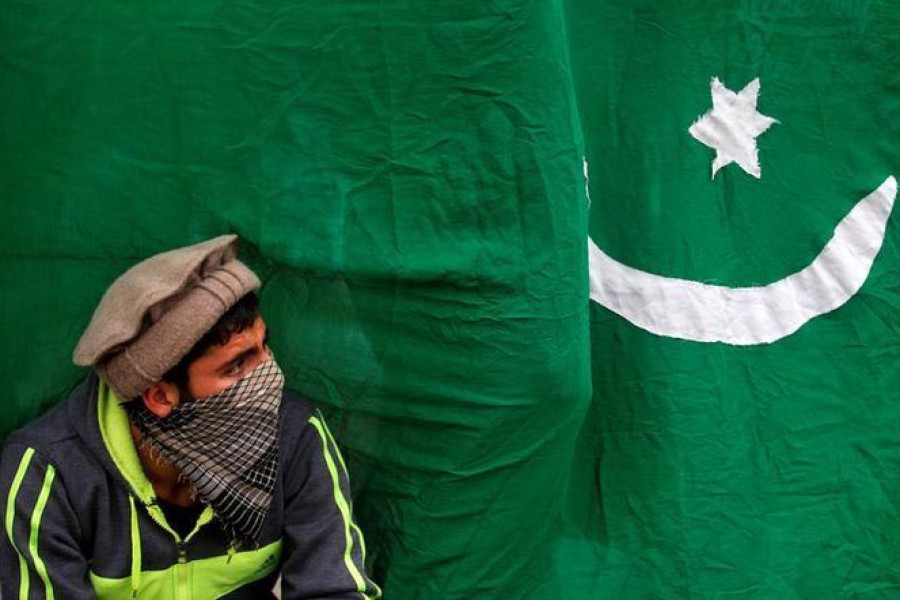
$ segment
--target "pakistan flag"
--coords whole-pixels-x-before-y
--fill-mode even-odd
[[[241,236],[244,257],[263,279],[262,306],[288,385],[321,405],[347,461],[370,571],[389,600],[866,600],[900,598],[900,226],[894,205],[900,160],[900,13],[894,3],[859,0],[569,0],[466,2],[255,0],[154,1],[0,0],[0,345],[0,369],[7,377],[0,426],[3,436],[57,403],[85,374],[70,365],[70,354],[104,289],[129,266],[151,254],[233,231]]]
[[[592,487],[589,497],[572,498],[580,537],[559,545],[559,560],[583,586],[577,597],[627,599],[867,599],[900,597],[900,403],[900,222],[892,212],[900,160],[900,11],[890,2],[749,0],[740,2],[570,2],[568,6],[573,77],[584,132],[591,201],[589,231],[593,403],[584,425],[575,479]]]

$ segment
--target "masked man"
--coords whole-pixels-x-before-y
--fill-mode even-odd
[[[352,517],[349,485],[345,465],[320,413],[304,400],[283,391],[284,378],[267,344],[267,332],[254,292],[261,283],[237,257],[236,236],[224,236],[152,257],[129,269],[107,290],[74,352],[75,363],[95,370],[64,403],[8,438],[0,465],[0,499],[6,528],[0,547],[0,579],[3,598],[139,598],[154,599],[271,598],[273,585],[281,574],[283,598],[374,599],[381,593],[365,574],[363,537]]]

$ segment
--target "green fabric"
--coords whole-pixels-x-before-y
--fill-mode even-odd
[[[895,214],[866,285],[847,304],[772,345],[735,347],[654,336],[588,299],[587,235],[610,256],[649,273],[729,286],[765,285],[808,265],[855,202],[897,170],[900,14],[888,0],[795,2],[760,0],[551,0],[547,2],[311,2],[302,0],[84,3],[6,0],[0,26],[0,168],[4,232],[0,246],[0,286],[4,291],[0,367],[11,379],[0,413],[5,434],[57,402],[84,374],[69,364],[71,351],[105,288],[129,265],[154,253],[233,231],[242,236],[245,259],[261,275],[263,309],[288,385],[321,405],[345,454],[372,573],[387,598],[556,600],[560,598],[735,600],[896,597],[900,583],[900,444],[900,366],[900,235]],[[759,111],[780,121],[758,138],[761,180],[730,164],[710,178],[714,153],[686,131],[711,106],[710,81],[715,76],[733,91],[760,77]],[[590,203],[584,192],[582,157],[590,166]]]
[[[582,532],[557,546],[558,564],[577,590],[593,588],[588,598],[734,600],[887,599],[900,595],[900,484],[900,403],[900,220],[895,206],[883,246],[862,289],[841,308],[805,323],[796,333],[769,345],[738,347],[654,336],[592,302],[592,402],[572,478],[591,485],[570,498],[573,530]],[[606,253],[632,267],[656,274],[733,287],[767,285],[809,265],[856,202],[900,170],[897,142],[900,126],[900,15],[894,2],[843,2],[570,0],[567,5],[572,62],[590,169],[590,236]],[[732,163],[710,178],[715,151],[692,138],[687,129],[712,107],[709,83],[714,76],[735,92],[759,77],[758,111],[779,121],[757,139],[762,177],[757,180]]]
[[[277,566],[280,558],[282,542],[278,541],[258,549],[175,564],[167,569],[140,572],[139,596],[163,600],[181,598],[196,600],[212,600],[223,596],[238,588],[263,578],[273,572]],[[90,580],[98,600],[132,598],[132,577],[113,579],[99,576],[91,572]]]

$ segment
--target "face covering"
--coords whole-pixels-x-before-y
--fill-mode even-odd
[[[277,474],[279,410],[284,382],[284,376],[274,359],[270,358],[231,386],[213,395],[181,402],[164,418],[156,417],[140,400],[129,404],[130,417],[142,435],[141,446],[148,445],[176,467],[184,478],[190,482],[202,501],[209,504],[234,538],[246,540],[258,545],[263,521],[271,502]]]

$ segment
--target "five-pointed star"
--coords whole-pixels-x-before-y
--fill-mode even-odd
[[[713,179],[719,169],[733,162],[737,163],[744,171],[758,179],[761,175],[756,138],[770,127],[777,120],[761,114],[756,109],[760,85],[759,78],[755,79],[745,86],[741,91],[736,93],[726,88],[716,76],[711,81],[711,91],[713,108],[696,121],[689,129],[689,133],[700,142],[716,150],[716,157],[712,164],[712,175]]]

